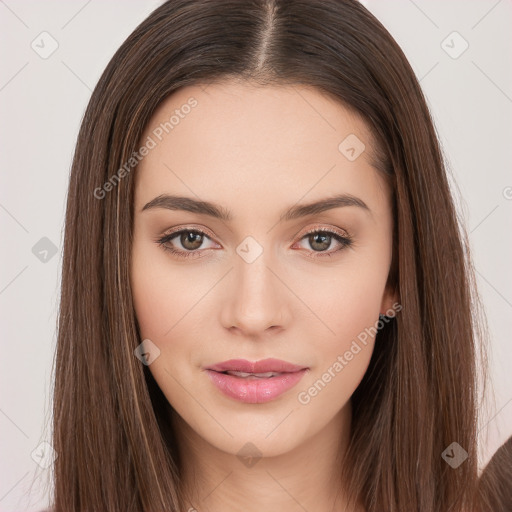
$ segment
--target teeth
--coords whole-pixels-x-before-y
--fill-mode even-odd
[[[261,378],[268,378],[273,377],[281,374],[278,372],[254,373],[249,373],[238,371],[226,371],[227,374],[235,376],[244,378],[252,376],[252,377]]]

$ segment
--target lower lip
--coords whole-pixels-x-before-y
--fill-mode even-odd
[[[296,372],[284,373],[280,375],[268,378],[253,378],[253,379],[238,377],[210,370],[206,370],[206,372],[215,386],[227,396],[244,403],[263,403],[271,401],[295,386],[308,370],[304,369]]]

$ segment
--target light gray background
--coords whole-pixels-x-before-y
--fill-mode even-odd
[[[0,192],[1,249],[0,284],[1,338],[2,342],[0,414],[0,511],[39,510],[46,505],[45,486],[51,478],[51,469],[42,469],[30,456],[42,442],[51,440],[48,424],[51,418],[52,360],[55,347],[55,323],[57,315],[65,199],[71,160],[79,125],[93,87],[113,54],[133,29],[158,5],[159,1],[72,1],[0,0],[1,67],[0,72],[1,187]],[[500,445],[512,434],[512,344],[510,340],[512,297],[511,272],[512,178],[510,174],[512,133],[511,40],[512,3],[508,0],[449,1],[405,0],[371,0],[363,2],[384,24],[404,50],[426,93],[453,177],[454,192],[461,215],[465,218],[477,271],[479,289],[486,308],[492,340],[492,374],[496,400],[486,408],[480,428],[482,466]],[[50,38],[39,35],[46,30],[58,43],[57,51],[44,60],[30,45],[50,48]],[[38,242],[45,236],[55,245],[56,253],[43,254],[37,242],[48,248],[48,241]],[[455,59],[465,42],[451,32],[457,31],[470,47]]]

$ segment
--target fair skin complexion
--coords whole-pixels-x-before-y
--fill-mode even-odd
[[[349,510],[337,477],[349,439],[352,412],[350,398],[366,372],[375,342],[373,330],[363,344],[357,336],[376,325],[379,313],[390,311],[397,298],[385,287],[391,263],[393,223],[390,194],[379,172],[371,164],[372,139],[365,123],[341,105],[312,88],[284,86],[258,87],[234,81],[202,87],[190,86],[177,91],[158,107],[141,141],[149,135],[158,143],[139,164],[136,174],[133,251],[131,282],[141,340],[150,339],[161,353],[148,367],[175,413],[171,418],[182,456],[184,488],[190,499],[187,505],[203,512],[280,510],[325,512]],[[297,385],[267,403],[245,403],[224,395],[209,379],[203,367],[231,359],[259,360],[274,357],[309,368]],[[159,207],[141,209],[162,193],[211,202],[231,212],[232,220],[223,220],[207,214]],[[289,208],[343,193],[359,198],[369,207],[345,206],[281,221],[280,216]],[[367,146],[360,156],[351,162],[337,147],[351,133]],[[160,124],[168,121],[176,109],[186,112],[160,142],[151,132]],[[194,255],[186,260],[166,251],[156,240],[180,229],[192,231],[165,241],[166,247]],[[257,449],[256,463],[249,464],[237,454],[248,442]],[[353,239],[348,247],[328,233],[305,236],[307,231],[323,230]],[[240,247],[263,251],[250,263],[241,256]],[[192,96],[199,103],[189,110],[182,108]],[[326,385],[308,392],[320,379]],[[243,240],[250,236],[253,240],[248,247]],[[352,349],[355,339],[361,350]]]

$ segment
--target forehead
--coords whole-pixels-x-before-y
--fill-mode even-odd
[[[372,166],[373,144],[371,133],[363,120],[340,103],[313,88],[293,85],[281,86],[260,86],[236,82],[225,82],[215,84],[184,87],[174,93],[161,103],[146,127],[140,143],[153,140],[154,146],[139,164],[136,174],[138,197],[139,203],[165,192],[194,194],[206,200],[210,194],[213,200],[228,203],[234,192],[245,199],[245,205],[265,199],[280,202],[297,201],[305,195],[312,200],[327,193],[346,192],[356,195],[382,195],[385,183]],[[357,151],[350,153],[345,152],[352,147]]]

